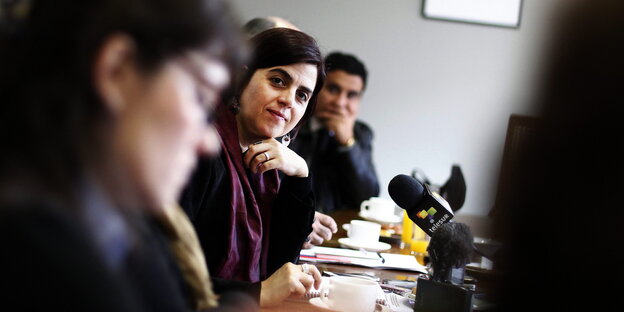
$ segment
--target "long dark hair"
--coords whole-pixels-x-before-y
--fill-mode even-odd
[[[10,176],[29,174],[37,181],[65,192],[70,191],[71,185],[80,174],[84,159],[83,150],[96,149],[102,145],[98,134],[110,118],[94,88],[92,68],[97,53],[107,38],[115,34],[125,34],[133,40],[136,48],[135,62],[146,75],[157,70],[165,62],[190,50],[198,50],[219,58],[233,65],[237,63],[241,37],[232,16],[222,0],[88,0],[57,0],[53,1],[16,0],[2,2],[0,22],[0,122],[3,151],[0,157],[0,188],[14,182]]]
[[[251,58],[247,65],[247,68],[240,73],[233,94],[235,97],[239,98],[245,88],[256,70],[299,63],[308,63],[316,66],[317,70],[317,74],[316,85],[303,117],[291,132],[290,136],[294,138],[300,128],[313,114],[316,104],[317,95],[322,87],[325,77],[324,62],[319,48],[314,38],[302,32],[287,28],[273,28],[260,33],[250,39],[250,44]]]

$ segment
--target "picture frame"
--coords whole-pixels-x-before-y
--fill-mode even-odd
[[[501,27],[516,29],[520,27],[521,16],[523,0],[422,0],[421,12],[424,18],[473,24]]]

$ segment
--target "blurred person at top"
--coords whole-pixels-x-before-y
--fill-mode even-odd
[[[289,21],[283,18],[275,16],[269,16],[265,17],[257,17],[250,20],[242,26],[242,30],[244,34],[250,38],[254,36],[263,31],[274,28],[288,28],[301,31],[299,28]]]
[[[542,73],[535,100],[540,126],[534,140],[518,157],[518,164],[523,174],[502,191],[504,202],[495,216],[499,237],[503,238],[505,248],[494,262],[496,268],[504,273],[496,288],[500,311],[614,311],[620,304],[617,282],[624,277],[621,269],[621,243],[624,236],[622,221],[624,217],[621,200],[624,187],[624,124],[621,119],[624,114],[624,57],[624,2],[617,0],[574,0],[562,2],[556,14]]]
[[[175,203],[200,154],[217,154],[219,141],[210,119],[221,92],[230,82],[230,69],[240,63],[241,40],[227,9],[219,0],[98,0],[84,1],[72,0],[40,1],[40,0],[1,1],[0,22],[0,122],[3,150],[0,156],[0,229],[3,248],[1,281],[5,294],[1,305],[21,310],[102,311],[129,311],[256,310],[258,305],[245,295],[235,296],[236,303],[214,293],[205,265],[196,266],[193,257],[202,257],[198,244],[193,244],[194,233],[184,214]]]

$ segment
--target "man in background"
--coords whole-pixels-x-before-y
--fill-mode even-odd
[[[362,201],[379,194],[379,184],[372,158],[372,147],[373,133],[368,125],[357,119],[361,97],[366,87],[367,71],[363,63],[353,55],[337,52],[333,52],[326,57],[325,62],[327,78],[318,96],[315,117],[302,127],[296,139],[291,142],[291,148],[307,161],[312,177],[315,196],[317,203],[317,221],[313,226],[314,230],[304,248],[308,248],[331,238],[331,233],[336,227],[335,221],[326,215],[335,211],[344,209],[359,210]]]

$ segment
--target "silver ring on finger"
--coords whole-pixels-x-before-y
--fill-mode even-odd
[[[302,263],[302,272],[305,274],[309,274],[309,268],[308,264],[304,263],[303,265]]]
[[[263,153],[266,158],[265,162],[266,161],[269,161],[270,160],[270,156],[268,152],[265,152]]]

